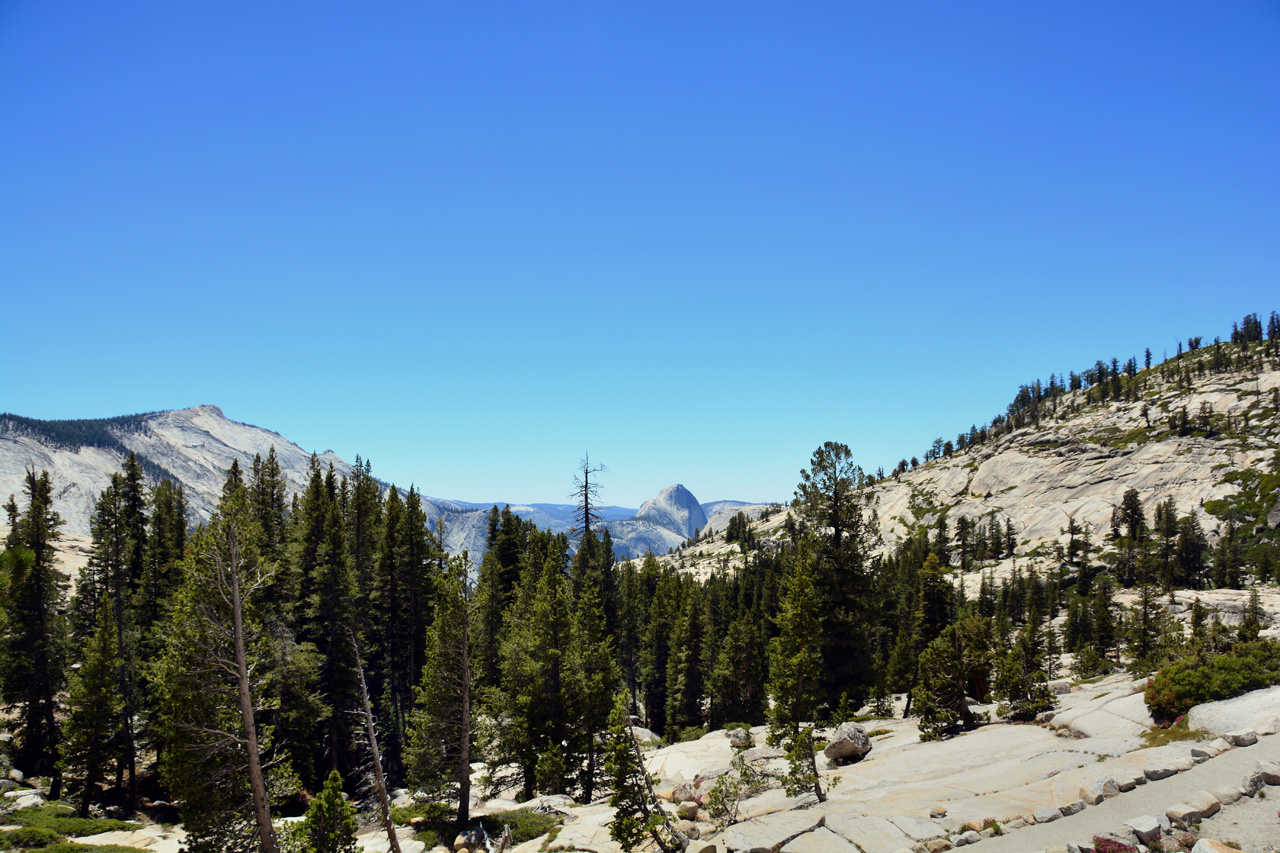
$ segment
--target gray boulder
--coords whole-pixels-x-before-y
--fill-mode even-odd
[[[726,733],[730,741],[732,747],[739,749],[744,749],[752,747],[754,743],[749,731],[744,728],[738,727]]]
[[[832,735],[828,744],[824,750],[824,755],[835,764],[849,764],[860,760],[872,749],[872,744],[864,729],[861,725],[850,722],[845,722],[838,726]]]
[[[1055,821],[1063,816],[1061,809],[1050,807],[1043,807],[1035,810],[1033,814],[1036,824],[1041,824]]]
[[[1256,766],[1255,772],[1260,775],[1267,785],[1280,785],[1280,762],[1268,761],[1259,761]]]
[[[1257,743],[1257,734],[1251,730],[1237,730],[1225,734],[1223,737],[1233,745],[1239,747],[1250,746]]]
[[[1149,845],[1152,841],[1160,839],[1161,829],[1161,823],[1156,817],[1145,815],[1129,819],[1124,825],[1132,830],[1135,836],[1143,843]]]

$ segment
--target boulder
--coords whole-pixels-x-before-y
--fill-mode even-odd
[[[1253,797],[1265,787],[1267,783],[1262,772],[1257,769],[1245,778],[1241,786],[1242,793],[1246,796]]]
[[[1224,786],[1213,791],[1213,795],[1217,798],[1222,805],[1229,805],[1234,803],[1241,799],[1242,793],[1238,787],[1228,786]]]
[[[692,783],[681,783],[675,787],[671,795],[671,801],[675,803],[682,803],[688,801],[693,801],[697,794],[697,789]]]
[[[1236,730],[1225,734],[1223,737],[1233,745],[1239,747],[1251,746],[1257,743],[1257,734],[1251,730]]]
[[[872,744],[863,727],[856,723],[846,722],[839,725],[832,734],[828,744],[824,750],[824,755],[832,761],[838,764],[852,763],[860,760],[872,749]]]
[[[697,816],[699,809],[699,803],[693,800],[684,800],[677,806],[677,811],[681,818],[688,820],[694,820]]]
[[[1165,815],[1171,823],[1181,829],[1189,829],[1203,817],[1200,811],[1192,805],[1185,803],[1179,803],[1171,806],[1165,811]]]
[[[1063,813],[1060,809],[1051,807],[1043,807],[1035,810],[1033,814],[1036,824],[1048,823],[1056,820],[1062,817]]]
[[[26,779],[22,771],[16,768],[11,768],[7,774],[9,779],[17,783],[21,783]]]
[[[484,845],[485,837],[483,830],[479,827],[475,827],[460,832],[455,838],[451,848],[455,851],[468,850],[476,850]]]
[[[1280,762],[1268,761],[1259,761],[1255,768],[1255,772],[1259,774],[1265,783],[1269,785],[1280,785]]]
[[[1066,804],[1061,807],[1061,812],[1063,816],[1068,816],[1076,814],[1084,810],[1085,804],[1082,800],[1078,800]]]
[[[1147,815],[1127,819],[1124,825],[1129,828],[1142,843],[1150,845],[1152,841],[1160,839],[1161,825],[1157,818]]]
[[[1231,699],[1197,705],[1190,709],[1186,718],[1189,728],[1208,731],[1216,735],[1223,735],[1227,732],[1249,730],[1258,731],[1260,727],[1280,715],[1280,685],[1251,692]]]
[[[950,836],[948,840],[955,847],[963,846],[969,843],[968,839],[962,834]]]
[[[1220,754],[1233,748],[1231,744],[1223,738],[1219,737],[1212,741],[1209,745],[1211,748],[1218,749]]]
[[[1238,849],[1230,846],[1222,841],[1210,839],[1199,839],[1192,848],[1191,853],[1239,853]]]
[[[1216,756],[1220,753],[1209,745],[1193,747],[1190,752],[1191,757],[1198,763],[1202,762]]]
[[[947,813],[947,809],[940,806],[935,806],[930,809],[930,817],[934,819],[938,819],[946,817]]]
[[[27,790],[20,796],[11,800],[12,808],[15,811],[22,809],[43,806],[46,804],[45,798],[39,793],[33,790]]]
[[[732,747],[739,749],[747,749],[754,745],[752,737],[747,729],[738,727],[726,733]]]
[[[717,853],[717,844],[710,842],[691,839],[691,843],[685,848],[685,853]]]
[[[948,850],[953,849],[951,843],[945,839],[940,838],[926,842],[925,846],[929,853],[943,853]]]
[[[978,843],[982,837],[977,831],[969,830],[962,835],[968,843]]]
[[[1219,812],[1221,804],[1215,795],[1205,790],[1200,790],[1192,793],[1183,799],[1186,803],[1199,811],[1202,818],[1207,818]]]
[[[676,827],[677,831],[685,835],[689,840],[698,840],[700,837],[700,828],[691,820],[685,819],[677,822]]]
[[[1172,761],[1167,761],[1162,763],[1155,764],[1144,769],[1144,774],[1147,780],[1155,781],[1176,775],[1178,769]]]
[[[1104,799],[1108,799],[1119,795],[1121,789],[1115,779],[1111,777],[1106,777],[1094,781],[1087,789],[1082,790],[1081,799],[1091,805],[1096,805]],[[1085,796],[1086,792],[1090,796]]]

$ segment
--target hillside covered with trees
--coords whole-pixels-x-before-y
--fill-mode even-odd
[[[673,843],[648,808],[632,752],[632,722],[672,743],[733,725],[767,724],[791,760],[786,785],[824,796],[816,764],[814,724],[848,721],[861,711],[891,714],[898,693],[926,739],[948,737],[988,722],[972,711],[968,697],[992,697],[1005,720],[1031,720],[1054,706],[1051,680],[1121,669],[1158,674],[1147,697],[1153,714],[1170,718],[1213,693],[1194,673],[1221,660],[1251,661],[1252,683],[1280,678],[1258,589],[1280,582],[1280,545],[1274,510],[1280,497],[1280,388],[1254,392],[1238,411],[1182,403],[1207,387],[1275,372],[1280,361],[1280,317],[1249,315],[1226,341],[1193,339],[1169,359],[1098,360],[1092,367],[1021,387],[1004,413],[886,471],[864,472],[845,443],[825,442],[803,466],[791,507],[734,517],[723,532],[705,531],[673,554],[617,561],[609,533],[592,524],[595,491],[583,486],[575,531],[553,533],[496,506],[488,513],[485,550],[478,565],[443,548],[444,530],[430,527],[417,491],[382,490],[365,461],[344,477],[313,459],[306,488],[290,501],[274,450],[245,470],[232,463],[210,522],[190,529],[183,489],[166,479],[149,488],[142,465],[131,455],[95,503],[91,558],[71,589],[57,567],[57,483],[36,470],[6,506],[10,530],[1,556],[0,689],[10,709],[14,767],[48,779],[49,797],[74,803],[80,815],[131,815],[147,801],[177,802],[194,850],[282,849],[272,817],[305,812],[312,795],[335,815],[342,790],[389,824],[389,790],[405,786],[448,805],[465,824],[474,784],[522,799],[559,793],[587,803],[613,791],[622,836]],[[1062,430],[1102,418],[1141,421],[1130,431],[1093,430],[1090,444],[1119,452],[1169,441],[1208,443],[1256,465],[1217,468],[1212,498],[1199,505],[1120,481],[1103,525],[1064,510],[1052,536],[1030,537],[1022,516],[992,507],[1004,488],[974,487],[983,465],[1005,453],[1066,453],[1082,443]],[[1252,589],[1240,622],[1229,626],[1202,607],[1184,630],[1161,602],[1174,589]],[[941,488],[944,477],[961,477],[961,488]]]

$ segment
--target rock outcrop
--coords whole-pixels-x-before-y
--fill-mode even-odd
[[[642,504],[636,516],[637,520],[649,522],[660,527],[680,533],[686,538],[693,538],[707,523],[708,519],[700,504],[691,492],[682,485],[674,484],[661,489],[658,495]]]

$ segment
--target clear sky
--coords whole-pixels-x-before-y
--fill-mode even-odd
[[[376,475],[442,498],[564,502],[582,453],[607,466],[602,498],[631,507],[679,481],[701,499],[787,500],[814,447],[837,439],[870,471],[1001,413],[1021,382],[1152,349],[1158,356],[1189,335],[1226,335],[1244,313],[1280,310],[1280,2],[1249,2],[578,2],[83,2],[0,0],[0,409],[38,418],[99,417],[216,402],[231,418],[271,428],[309,449],[370,458]]]

